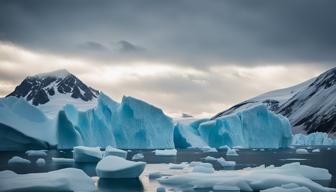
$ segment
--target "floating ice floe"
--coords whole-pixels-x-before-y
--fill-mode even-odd
[[[88,163],[93,162],[91,163],[98,162],[102,157],[102,152],[101,152],[99,147],[89,147],[81,146],[77,146],[75,147],[74,148],[73,155],[75,162],[79,162],[82,163],[86,162]]]
[[[211,173],[214,173],[215,171],[213,167],[204,166],[200,165],[197,165],[193,167],[192,172],[203,173],[209,173],[207,174]]]
[[[315,153],[320,152],[320,149],[314,149],[311,151]]]
[[[26,159],[23,158],[18,156],[16,156],[12,157],[12,158],[8,160],[8,164],[29,164],[31,163],[30,160]]]
[[[120,157],[114,156],[107,156],[98,162],[96,169],[97,176],[101,178],[137,178],[144,170],[146,163],[144,162],[137,162],[129,161]]]
[[[26,155],[30,157],[46,157],[47,155],[47,150],[29,150],[25,152]]]
[[[136,153],[138,154],[134,154],[132,158],[132,160],[139,160],[144,159],[144,155],[141,153]]]
[[[274,187],[269,189],[263,190],[260,191],[263,192],[312,192],[309,188],[305,187],[295,187],[291,188],[279,187]]]
[[[204,158],[202,158],[203,160],[208,161],[217,161],[217,158],[211,156],[207,156]]]
[[[52,161],[55,163],[74,163],[74,159],[70,158],[60,158],[52,157]]]
[[[183,169],[187,167],[188,165],[188,163],[187,162],[183,162],[179,164],[169,163],[168,165],[170,169]]]
[[[278,167],[272,166],[264,167],[266,166],[261,166],[253,168],[247,168],[240,170],[235,170],[229,171],[227,170],[215,171],[211,173],[201,172],[184,172],[180,174],[172,176],[164,177],[158,179],[159,183],[172,189],[185,191],[197,189],[200,190],[204,189],[223,190],[231,189],[234,191],[258,191],[267,190],[274,192],[279,189],[284,189],[281,191],[300,192],[305,188],[313,192],[335,192],[336,189],[325,187],[313,181],[316,180],[331,180],[331,174],[325,169],[312,167],[304,165],[300,165],[300,163],[291,163]]]
[[[229,148],[226,153],[227,156],[239,156],[236,150],[235,149],[231,149]]]
[[[0,191],[63,191],[88,192],[95,191],[96,189],[94,182],[89,176],[85,174],[82,170],[74,168],[65,168],[67,169],[62,169],[45,173],[16,174],[15,172],[11,171],[0,171]]]
[[[233,167],[237,164],[236,163],[235,161],[229,161],[225,160],[222,156],[221,158],[216,159],[219,164],[224,167]]]
[[[296,149],[296,154],[309,154],[308,150],[306,149]]]
[[[111,155],[116,156],[122,157],[122,158],[126,159],[127,155],[127,151],[126,151],[119,149],[113,147],[109,145],[110,146],[107,146],[104,153],[104,157]]]
[[[39,166],[44,166],[46,163],[45,159],[41,158],[39,158],[36,160],[36,164]]]
[[[177,152],[177,150],[175,149],[165,149],[163,150],[156,150],[154,151],[155,155],[160,156],[176,156]]]

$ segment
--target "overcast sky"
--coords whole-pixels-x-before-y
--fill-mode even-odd
[[[187,113],[194,115],[212,115],[241,101],[270,90],[287,87],[309,79],[336,65],[336,1],[317,0],[265,0],[261,1],[219,0],[168,0],[128,0],[124,1],[60,0],[1,0],[0,5],[0,96],[6,96],[28,75],[64,68],[71,72],[89,85],[106,93],[116,100],[120,100],[123,95],[128,95],[142,99],[164,109],[166,113],[172,114]]]

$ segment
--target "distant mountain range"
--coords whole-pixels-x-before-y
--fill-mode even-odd
[[[336,67],[327,71],[316,77],[295,86],[283,89],[268,92],[235,105],[232,107],[219,113],[210,119],[215,119],[219,117],[227,115],[258,105],[262,103],[267,105],[268,109],[276,113],[282,114],[288,118],[293,128],[293,133],[304,133],[323,132],[327,133],[331,136],[335,136],[336,132]]]
[[[336,133],[336,68],[332,68],[318,76],[302,83],[288,88],[272,91],[258,96],[242,102],[210,118],[213,119],[256,106],[260,104],[264,104],[272,111],[286,116],[293,127],[293,133],[302,133],[325,132],[332,136]],[[21,84],[17,86],[13,92],[8,95],[23,98],[31,104],[35,106],[45,113],[48,117],[55,117],[62,108],[67,104],[71,104],[80,110],[86,110],[95,107],[100,93],[96,90],[88,86],[72,74],[65,70],[59,70],[54,72],[39,74],[34,76],[30,76],[24,79]]]

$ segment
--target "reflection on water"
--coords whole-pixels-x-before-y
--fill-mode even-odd
[[[27,157],[23,151],[19,152],[0,152],[0,171],[8,169],[20,173],[45,172],[69,167],[73,167],[81,169],[97,181],[97,186],[99,191],[118,191],[122,192],[135,191],[139,192],[144,191],[154,191],[160,185],[154,180],[149,180],[147,175],[151,172],[158,171],[164,167],[161,163],[176,163],[196,161],[204,161],[203,158],[209,155],[217,158],[219,157],[223,157],[227,160],[238,162],[234,169],[239,169],[251,166],[258,166],[264,164],[267,166],[273,164],[276,166],[280,166],[286,163],[294,162],[298,161],[302,164],[329,169],[327,170],[334,176],[331,182],[321,181],[319,183],[325,186],[336,187],[336,182],[335,178],[336,172],[336,165],[334,162],[336,158],[336,147],[329,150],[325,147],[319,147],[322,152],[302,155],[296,154],[294,149],[281,149],[277,150],[267,149],[263,151],[257,150],[251,150],[243,149],[238,151],[239,156],[235,157],[225,155],[226,150],[220,150],[214,153],[210,152],[203,153],[198,150],[194,150],[190,149],[186,150],[178,150],[177,156],[155,156],[151,150],[134,150],[128,153],[127,159],[131,159],[133,155],[140,152],[144,154],[145,160],[148,163],[144,172],[139,179],[99,179],[96,175],[96,163],[80,163],[58,162],[53,162],[51,157],[72,158],[73,154],[70,150],[65,151],[49,150],[46,159],[46,165],[42,167],[36,165],[37,157]],[[7,162],[12,156],[19,156],[31,160],[31,165],[8,165]],[[211,162],[216,170],[224,169],[220,164],[215,161]]]
[[[97,185],[99,189],[100,192],[110,192],[120,191],[139,192],[144,191],[144,187],[140,179],[99,179],[97,183]]]

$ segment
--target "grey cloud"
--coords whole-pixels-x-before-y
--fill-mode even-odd
[[[92,51],[105,51],[108,49],[105,46],[100,43],[93,41],[88,41],[86,42],[85,42],[79,45],[79,48],[82,49]]]
[[[117,43],[119,48],[119,51],[126,53],[129,53],[142,51],[145,49],[141,47],[140,47],[129,42],[125,40],[122,40]]]
[[[146,48],[146,53],[139,53],[129,59],[145,59],[199,67],[206,67],[217,64],[235,63],[239,65],[289,63],[303,62],[307,64],[317,65],[321,64],[333,66],[336,58],[336,16],[334,9],[336,1],[328,0],[317,1],[313,0],[259,0],[248,2],[242,0],[206,1],[201,0],[163,1],[150,0],[130,1],[100,1],[80,0],[68,1],[63,0],[55,1],[32,0],[28,2],[23,0],[0,1],[0,39],[13,42],[32,49],[44,50],[64,54],[75,54],[81,56],[87,56],[85,52],[79,52],[75,50],[79,43],[92,39],[105,45],[109,42],[117,42],[121,40],[121,53],[107,54],[102,58],[107,61],[117,59],[129,60],[128,55],[123,52],[138,50],[135,44]],[[98,57],[94,54],[89,56]]]

